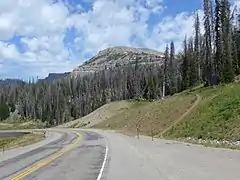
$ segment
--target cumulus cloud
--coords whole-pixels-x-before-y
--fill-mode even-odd
[[[1,42],[0,43],[0,58],[3,59],[10,60],[14,59],[18,59],[20,55],[15,45],[13,44],[9,44]]]
[[[43,36],[31,38],[27,37],[22,38],[21,41],[23,43],[27,46],[30,51],[37,52],[43,50],[48,50],[49,52],[56,53],[60,52],[65,48],[64,45],[63,38],[64,40],[64,35],[62,34],[55,34],[57,35],[47,36]]]
[[[68,14],[68,9],[63,3],[59,3],[51,4],[50,1],[44,0],[10,0],[6,1],[0,1],[0,39],[7,39],[11,38],[15,34],[26,36],[40,36],[48,34],[49,35],[64,32],[67,25],[66,21]]]

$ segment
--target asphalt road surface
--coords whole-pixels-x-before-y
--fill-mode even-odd
[[[3,154],[0,152],[0,179],[14,179],[60,180],[141,180],[227,180],[240,180],[240,151],[236,151],[223,149],[207,148],[200,146],[174,142],[175,141],[156,140],[152,141],[147,137],[141,137],[139,139],[108,131],[69,129],[56,129],[49,131],[47,139],[39,143],[22,148],[8,151]]]

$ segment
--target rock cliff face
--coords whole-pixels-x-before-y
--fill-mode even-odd
[[[131,64],[135,64],[137,60],[139,64],[141,64],[145,65],[154,63],[155,64],[162,64],[163,60],[164,54],[160,52],[148,49],[142,48],[119,47],[118,47],[111,47],[113,48],[108,48],[102,51],[101,51],[95,56],[78,67],[74,69],[72,73],[71,74],[72,76],[83,75],[97,71],[126,65]]]

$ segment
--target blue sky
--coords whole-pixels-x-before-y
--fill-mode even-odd
[[[172,40],[175,42],[177,48],[180,49],[183,38],[186,34],[190,36],[192,34],[193,12],[198,9],[201,16],[202,14],[201,8],[202,4],[201,0],[98,0],[15,0],[10,0],[6,1],[0,1],[0,78],[16,78],[27,79],[30,77],[45,77],[51,72],[62,72],[69,71],[97,53],[98,51],[111,46],[122,46],[145,47],[163,51],[167,43]],[[239,0],[233,2],[239,4]]]

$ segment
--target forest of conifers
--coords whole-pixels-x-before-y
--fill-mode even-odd
[[[50,83],[44,82],[32,82],[26,83],[19,81],[0,85],[0,120],[6,119],[10,113],[17,110],[18,114],[23,118],[45,122],[50,126],[54,126],[83,116],[91,112],[110,101],[124,100],[129,99],[159,99],[166,95],[170,95],[184,90],[206,81],[211,82],[212,75],[215,74],[219,76],[222,83],[230,83],[234,81],[235,76],[240,73],[240,14],[237,8],[232,9],[229,0],[204,0],[204,19],[201,20],[197,12],[195,13],[194,34],[192,37],[186,37],[183,43],[183,50],[176,54],[173,41],[166,48],[163,63],[158,65],[139,65],[137,59],[135,64],[108,69],[90,74],[82,77],[68,77]],[[201,26],[204,26],[204,33],[201,35]]]

